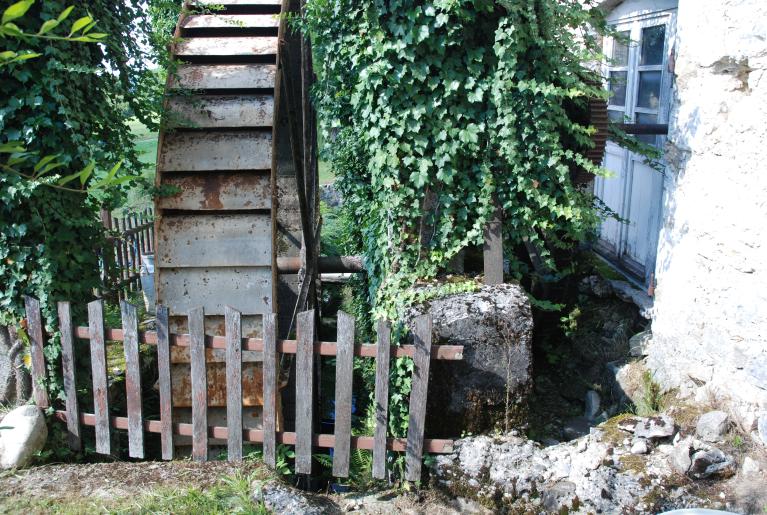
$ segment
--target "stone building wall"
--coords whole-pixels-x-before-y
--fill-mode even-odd
[[[712,398],[729,402],[746,426],[752,427],[760,413],[767,418],[767,0],[680,0],[678,8],[674,96],[666,154],[668,165],[664,209],[656,269],[657,283],[649,363],[661,385],[678,387],[703,401]]]

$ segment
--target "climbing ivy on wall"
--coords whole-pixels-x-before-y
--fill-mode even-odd
[[[574,114],[585,110],[588,97],[603,95],[584,63],[599,61],[598,34],[606,29],[602,15],[586,0],[522,0],[495,2],[488,0],[308,0],[303,22],[312,39],[319,76],[315,94],[328,152],[345,198],[345,206],[359,222],[357,237],[368,263],[374,316],[398,319],[406,306],[415,300],[414,283],[437,276],[461,249],[483,242],[483,228],[494,210],[495,198],[504,209],[504,238],[511,249],[524,242],[536,246],[552,267],[550,249],[590,238],[600,220],[591,193],[570,181],[577,168],[596,174],[601,171],[585,158],[593,129],[576,121]]]

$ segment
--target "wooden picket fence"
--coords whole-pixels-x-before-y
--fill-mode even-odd
[[[101,220],[105,230],[109,233],[107,237],[108,245],[103,254],[104,262],[104,276],[105,290],[124,298],[128,292],[141,290],[140,273],[141,255],[154,252],[154,211],[148,208],[142,211],[117,217],[107,210],[101,211]]]
[[[431,359],[458,360],[463,359],[463,346],[432,345],[432,320],[428,314],[415,319],[413,326],[414,345],[390,346],[391,325],[382,321],[377,328],[377,344],[355,344],[355,322],[352,316],[338,312],[338,342],[317,342],[314,310],[300,313],[297,318],[297,340],[277,340],[276,314],[264,315],[263,339],[242,338],[240,312],[227,307],[225,318],[226,336],[205,336],[204,331],[204,311],[200,308],[188,313],[188,334],[169,334],[169,309],[157,305],[156,331],[138,331],[137,308],[126,302],[121,303],[122,328],[104,328],[103,301],[97,300],[88,305],[89,327],[73,327],[70,303],[61,301],[58,306],[66,410],[56,411],[56,416],[67,424],[69,443],[74,450],[82,449],[81,426],[95,426],[96,453],[111,454],[112,429],[128,430],[129,457],[145,459],[144,438],[146,432],[160,434],[162,459],[171,460],[174,455],[174,435],[192,436],[192,458],[203,462],[209,458],[209,438],[226,439],[229,461],[242,460],[243,442],[263,444],[264,462],[275,467],[277,444],[295,445],[295,472],[301,474],[312,473],[312,448],[333,448],[333,476],[348,477],[351,448],[373,450],[373,477],[385,479],[387,450],[406,452],[406,480],[420,480],[423,452],[448,453],[453,451],[453,440],[424,438],[429,371]],[[355,356],[376,360],[375,404],[376,422],[374,437],[351,435],[353,360]],[[407,438],[387,438],[390,359],[399,357],[411,357],[414,362]],[[313,427],[314,395],[314,355],[336,356],[335,421],[334,434],[316,434]],[[263,351],[263,429],[242,429],[242,351]],[[207,415],[206,348],[226,349],[227,427],[208,426]],[[192,424],[172,422],[170,351],[172,346],[189,348],[191,359]],[[278,353],[295,355],[296,389],[295,432],[277,431]],[[111,416],[107,388],[106,341],[123,342],[126,366],[127,417]],[[32,369],[37,405],[49,407],[43,380],[45,376],[44,343],[39,301],[27,296],[26,305],[28,326],[32,349]],[[159,377],[160,420],[146,420],[143,415],[139,344],[156,345]],[[94,413],[81,413],[77,402],[74,339],[89,339],[93,383]]]

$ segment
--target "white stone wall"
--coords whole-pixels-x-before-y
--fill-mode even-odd
[[[767,415],[767,0],[680,0],[678,8],[674,97],[666,155],[669,166],[664,204],[664,224],[660,237],[656,270],[657,284],[649,363],[662,385],[681,387],[683,392],[728,402],[750,427],[761,409]]]

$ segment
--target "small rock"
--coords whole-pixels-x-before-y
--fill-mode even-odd
[[[711,411],[701,416],[696,427],[696,433],[698,437],[707,442],[715,442],[721,440],[727,431],[729,424],[729,418],[728,414],[722,411]]]
[[[733,460],[720,450],[711,446],[710,448],[696,451],[691,457],[691,465],[687,475],[695,479],[706,479],[712,477],[717,477],[724,478],[732,476],[735,472],[735,465]]]
[[[642,357],[647,355],[647,349],[652,337],[652,333],[649,329],[632,336],[629,340],[629,354],[634,357]]]
[[[616,425],[619,429],[631,433],[633,433],[640,419],[633,417],[627,417],[629,418],[624,418],[618,421]]]
[[[589,434],[591,425],[589,420],[585,417],[577,417],[570,420],[564,425],[562,433],[563,433],[563,438],[568,441],[573,440],[582,436]]]
[[[758,419],[757,424],[757,428],[759,436],[763,444],[767,446],[767,414],[762,414]]]
[[[666,415],[659,415],[640,420],[636,425],[634,429],[634,435],[641,438],[654,439],[661,439],[673,436],[675,432],[675,424],[673,419]]]
[[[569,481],[560,481],[553,485],[548,487],[544,485],[542,497],[543,508],[549,513],[555,513],[560,512],[563,508],[567,509],[574,499],[576,492],[576,485]]]
[[[321,505],[301,492],[288,486],[276,481],[271,481],[257,488],[254,497],[257,502],[263,502],[265,506],[270,512],[279,513],[282,515],[320,515],[326,512],[327,507]]]
[[[761,468],[758,462],[750,457],[746,457],[743,462],[741,470],[743,474],[747,475],[754,474],[760,472]]]
[[[594,390],[590,390],[586,393],[585,402],[585,409],[584,416],[590,420],[594,420],[597,416],[600,410],[601,399],[598,393]]]
[[[674,469],[681,474],[686,475],[690,468],[691,464],[692,437],[685,437],[687,438],[680,439],[674,446],[671,456],[671,464]]]
[[[43,449],[47,440],[48,432],[45,419],[40,409],[32,405],[26,405],[17,408],[8,413],[0,423],[0,446],[0,468],[11,469],[25,467],[34,455]]]
[[[631,454],[639,455],[646,454],[650,451],[646,439],[640,438],[636,438],[633,443],[630,450]]]

